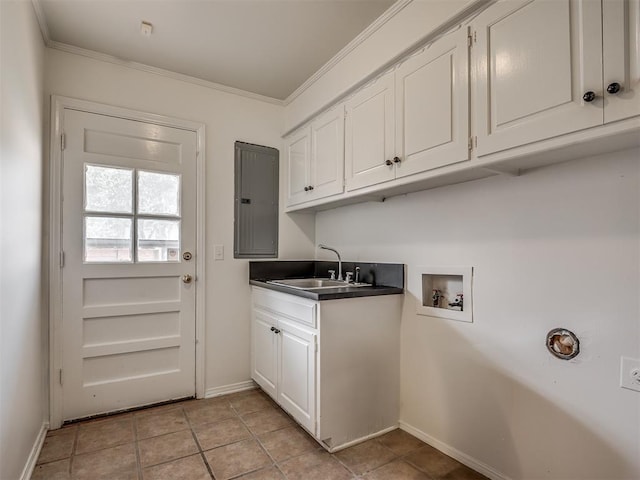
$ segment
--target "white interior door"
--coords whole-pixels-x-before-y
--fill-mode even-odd
[[[196,159],[196,132],[73,110],[65,108],[63,119],[66,145],[62,153],[62,245],[64,261],[62,275],[62,416],[66,420],[195,395],[195,353]]]

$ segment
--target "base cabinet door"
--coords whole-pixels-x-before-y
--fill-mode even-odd
[[[281,319],[278,325],[280,346],[279,351],[278,397],[277,402],[304,427],[311,432],[315,432],[316,376],[316,334],[301,328],[290,322]]]
[[[254,309],[253,314],[252,337],[252,377],[262,388],[262,389],[276,400],[277,394],[277,358],[278,338],[275,334],[275,326],[277,323],[277,319],[268,313],[259,309]]]
[[[474,21],[474,35],[476,39],[472,49],[477,80],[475,84],[475,115],[477,130],[477,154],[483,155],[599,125],[603,123],[602,70],[602,31],[601,2],[597,0],[510,0],[497,3],[480,14]]]

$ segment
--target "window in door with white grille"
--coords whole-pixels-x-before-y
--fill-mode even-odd
[[[180,243],[181,201],[180,175],[101,165],[85,164],[84,175],[84,262],[94,263],[179,262]]]

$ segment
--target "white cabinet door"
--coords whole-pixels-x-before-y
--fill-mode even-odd
[[[395,117],[394,112],[394,73],[390,72],[377,79],[375,83],[361,90],[346,103],[345,152],[345,181],[347,190],[352,190],[384,182],[395,178],[395,169],[393,161],[389,166],[384,163],[392,160],[395,155],[394,144]]]
[[[309,170],[308,172],[310,157],[310,129],[307,126],[296,133],[287,140],[286,150],[287,162],[287,169],[288,205],[294,205],[308,200],[308,189],[310,180]]]
[[[604,112],[604,123],[640,115],[640,0],[605,0],[603,4],[603,35],[604,99],[605,103]]]
[[[469,159],[469,79],[467,33],[466,28],[442,38],[418,54],[411,57],[401,64],[396,72],[396,148],[401,162],[396,164],[396,177],[406,176]]]
[[[474,62],[476,75],[475,116],[478,135],[478,155],[486,154],[598,125],[603,122],[602,99],[602,33],[600,0],[511,0],[497,3],[474,19],[474,29],[477,40],[473,47]],[[583,95],[587,92],[593,92],[597,95],[592,102],[584,102]]]
[[[318,117],[311,125],[310,187],[312,188],[308,196],[308,200],[322,198],[343,192],[344,176],[344,105],[340,105]]]
[[[316,393],[315,389],[316,371],[316,334],[303,329],[290,322],[280,319],[278,324],[280,343],[279,357],[278,394],[277,400],[280,405],[311,433],[315,433],[315,413]]]
[[[262,387],[262,389],[275,399],[277,398],[277,357],[278,337],[275,333],[274,329],[277,324],[277,319],[268,313],[258,309],[254,309],[253,314],[252,337],[252,379]]]

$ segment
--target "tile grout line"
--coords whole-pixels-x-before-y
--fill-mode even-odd
[[[257,443],[266,455],[270,458],[272,462],[271,466],[275,466],[279,470],[280,470],[275,460],[268,450],[264,446],[255,433],[251,430],[242,417],[239,411],[233,405],[230,401],[229,403],[240,421],[250,434],[255,442]],[[261,410],[257,410],[254,412],[247,412],[246,414],[256,413]],[[241,475],[252,473],[253,472],[246,472]],[[259,471],[259,469],[253,471]],[[261,468],[266,468],[265,466]],[[285,475],[281,472],[283,476]]]
[[[73,466],[76,454],[77,446],[79,440],[80,426],[78,425],[75,429],[74,440],[71,455],[70,455],[68,471],[70,480],[72,478]]]
[[[136,458],[136,462],[138,477],[140,480],[144,479],[142,468],[142,464],[141,459],[139,448],[139,439],[137,425],[137,419],[134,414],[132,417],[132,425],[134,437],[134,447]]]
[[[204,464],[207,471],[211,478],[215,480],[216,477],[213,473],[212,469],[207,460],[201,445],[194,430],[193,425],[187,413],[183,408],[183,414],[187,422],[188,427],[195,442],[200,457]]]

